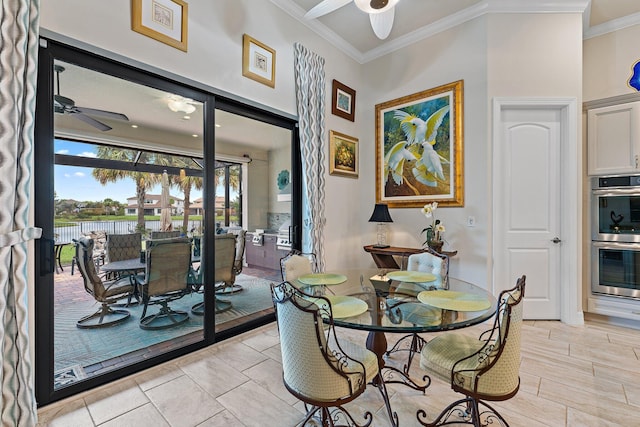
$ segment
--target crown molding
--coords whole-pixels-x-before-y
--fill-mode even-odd
[[[328,28],[317,20],[308,20],[304,19],[305,10],[291,0],[269,0],[274,4],[332,44],[360,64],[364,64],[378,58],[466,22],[489,13],[583,13],[590,5],[590,0],[552,0],[546,1],[542,0],[533,2],[529,0],[485,0],[476,4],[402,36],[384,43],[375,48],[365,52],[361,52],[344,39]]]
[[[640,13],[630,15],[609,21],[602,24],[586,28],[583,34],[583,40],[585,40],[620,30],[636,25],[640,25]]]

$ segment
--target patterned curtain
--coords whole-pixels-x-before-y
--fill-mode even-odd
[[[298,111],[302,161],[303,183],[303,252],[311,252],[316,254],[318,265],[318,271],[324,271],[325,264],[324,255],[324,228],[326,220],[324,215],[326,146],[325,115],[325,86],[324,59],[298,43],[294,43],[294,52],[297,107]]]
[[[33,385],[33,373],[29,356],[27,284],[27,241],[41,236],[41,230],[28,226],[29,193],[34,135],[34,123],[40,0],[10,0],[2,2],[0,17],[0,145],[2,154],[0,158],[0,207],[0,309],[0,341],[2,360],[0,379],[2,394],[0,405],[0,418],[3,426],[35,426],[37,419],[36,404]]]

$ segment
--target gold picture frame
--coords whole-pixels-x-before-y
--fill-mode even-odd
[[[243,38],[243,62],[242,75],[249,78],[271,87],[275,88],[276,51],[248,35],[244,33]]]
[[[359,158],[358,147],[359,141],[358,139],[336,131],[330,130],[330,145],[329,168],[330,175],[337,175],[356,178],[358,177],[358,170]]]
[[[463,171],[463,79],[451,83],[376,105],[376,203],[386,203],[389,207],[398,208],[421,207],[436,200],[442,206],[464,206]]]
[[[132,29],[135,31],[183,51],[187,52],[188,34],[188,4],[181,0],[132,0]]]
[[[353,122],[355,121],[355,109],[356,91],[349,87],[334,79],[332,82],[332,114],[342,117]]]

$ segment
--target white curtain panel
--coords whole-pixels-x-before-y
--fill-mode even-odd
[[[2,0],[0,17],[0,178],[0,253],[0,329],[2,364],[0,383],[2,390],[0,406],[0,415],[2,426],[34,426],[37,421],[36,403],[34,394],[32,365],[29,357],[27,283],[27,241],[41,236],[41,230],[28,226],[29,193],[34,135],[34,123],[40,0]]]
[[[318,271],[324,271],[325,266],[324,251],[324,228],[326,220],[324,214],[325,188],[326,146],[325,113],[325,88],[324,59],[298,43],[294,43],[294,53],[297,109],[298,109],[303,179],[303,223],[302,248],[303,252],[311,252],[316,254],[318,265]]]

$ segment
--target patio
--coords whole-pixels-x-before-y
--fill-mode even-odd
[[[191,293],[169,304],[174,309],[190,312],[189,320],[185,323],[168,329],[150,331],[141,329],[138,324],[143,306],[133,305],[125,308],[132,314],[127,320],[119,324],[95,329],[81,329],[76,326],[76,321],[88,314],[95,312],[99,306],[93,297],[84,290],[82,278],[77,269],[72,276],[70,265],[63,265],[64,269],[54,276],[54,319],[55,383],[58,387],[132,363],[139,359],[144,359],[202,339],[203,316],[191,314],[191,307],[204,299],[201,293]],[[244,268],[243,273],[237,276],[236,283],[245,288],[241,292],[220,297],[232,303],[232,309],[216,315],[216,330],[226,329],[272,310],[269,283],[280,280],[280,271]],[[158,310],[158,306],[150,306],[149,313]]]

